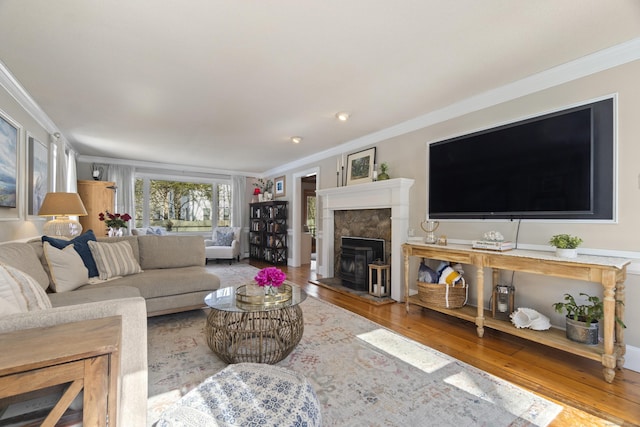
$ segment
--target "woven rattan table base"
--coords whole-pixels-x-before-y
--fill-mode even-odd
[[[211,350],[224,361],[228,363],[235,363],[248,362],[274,364],[286,358],[302,338],[304,327],[302,309],[296,305],[266,311],[244,312],[234,312],[211,309],[207,319],[207,325],[206,329],[208,344]]]

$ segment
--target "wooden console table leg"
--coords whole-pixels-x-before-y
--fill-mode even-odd
[[[472,257],[473,263],[476,268],[477,303],[477,315],[475,321],[477,328],[477,333],[478,337],[482,338],[484,334],[484,301],[483,297],[484,293],[484,275],[483,258],[479,256]]]
[[[624,328],[617,322],[615,322],[615,345],[617,357],[617,361],[616,365],[617,369],[622,369],[624,365],[626,349],[624,338]],[[624,321],[626,294],[624,282],[624,278],[616,283],[615,298],[616,302],[615,307],[615,314],[617,318]]]
[[[615,376],[616,356],[614,352],[614,338],[616,303],[615,298],[615,290],[616,280],[614,271],[604,271],[602,279],[602,284],[604,288],[604,317],[603,321],[604,325],[603,335],[604,343],[604,353],[602,356],[603,371],[604,379],[611,384]]]

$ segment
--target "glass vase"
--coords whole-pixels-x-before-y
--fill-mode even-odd
[[[108,234],[109,237],[119,237],[123,236],[123,232],[122,228],[118,227],[109,227]]]

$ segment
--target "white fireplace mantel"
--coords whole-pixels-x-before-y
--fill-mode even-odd
[[[403,301],[402,272],[403,266],[401,245],[406,242],[409,226],[409,199],[410,189],[414,183],[414,179],[399,178],[356,185],[317,190],[317,195],[320,201],[322,229],[318,236],[321,253],[317,272],[325,277],[334,277],[334,211],[346,210],[391,208],[391,294],[391,298],[397,301]]]

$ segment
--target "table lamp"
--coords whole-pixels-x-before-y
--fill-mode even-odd
[[[82,225],[76,220],[69,218],[69,216],[86,216],[87,212],[80,197],[77,193],[55,192],[51,192],[46,194],[45,198],[38,213],[39,216],[54,216],[54,218],[43,225],[43,234],[48,236],[72,238],[82,233]]]

